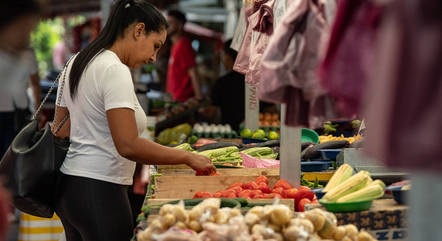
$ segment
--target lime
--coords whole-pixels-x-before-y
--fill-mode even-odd
[[[266,133],[263,131],[265,130],[260,129],[256,130],[254,133],[253,131],[252,138],[257,139],[264,139],[266,137]]]
[[[243,128],[240,133],[240,136],[244,138],[248,138],[252,137],[252,133],[253,134],[251,130],[252,129],[247,128]]]
[[[268,136],[269,139],[271,140],[275,140],[279,139],[279,133],[275,131],[269,131]]]

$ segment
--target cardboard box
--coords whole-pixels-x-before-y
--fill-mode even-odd
[[[406,218],[408,207],[405,205],[398,205],[393,199],[387,198],[389,199],[382,199],[374,200],[372,206],[369,210],[357,212],[334,213],[337,218],[338,225],[353,224],[360,230],[365,230],[372,234],[373,237],[380,241],[405,241],[407,236],[407,216]],[[308,205],[305,209],[310,209],[319,207],[324,208],[320,205]]]

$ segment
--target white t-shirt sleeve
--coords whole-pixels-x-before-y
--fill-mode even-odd
[[[132,80],[131,74],[129,68],[123,65],[111,65],[105,72],[101,84],[103,88],[104,106],[106,111],[111,109],[118,108],[126,108],[135,109],[134,98],[134,86]]]

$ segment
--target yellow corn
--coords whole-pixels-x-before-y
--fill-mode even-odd
[[[378,185],[383,189],[385,190],[386,186],[386,185],[382,180],[378,179],[374,180],[373,181],[370,185]]]
[[[329,190],[323,197],[322,199],[325,201],[330,202],[334,202],[340,198],[346,195],[356,191],[363,188],[373,181],[372,180],[369,174],[369,172],[365,171],[359,171],[359,172],[349,178],[343,182]]]
[[[198,154],[206,156],[212,159],[212,158],[216,158],[216,157],[229,155],[234,152],[239,152],[239,148],[235,146],[229,146],[227,147],[219,148],[215,149],[198,152]]]
[[[383,196],[384,194],[384,189],[380,185],[375,183],[367,186],[363,188],[339,198],[336,202],[338,203],[343,202],[352,202],[367,201],[376,199]]]
[[[349,164],[345,163],[339,167],[327,183],[323,190],[323,192],[327,192],[331,189],[335,187],[352,176],[353,172],[353,169]]]

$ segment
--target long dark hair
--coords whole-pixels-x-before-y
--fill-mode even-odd
[[[119,36],[123,36],[125,29],[134,22],[144,22],[146,34],[153,32],[159,32],[164,29],[167,29],[168,24],[166,19],[160,11],[146,0],[117,0],[112,6],[106,23],[102,30],[99,34],[89,45],[79,52],[74,61],[69,76],[70,80],[69,83],[71,99],[75,97],[79,84],[83,72],[91,60],[101,51],[112,46]]]

